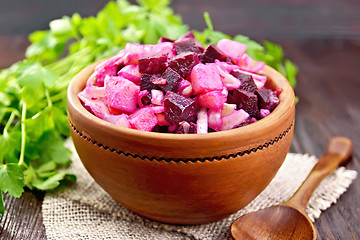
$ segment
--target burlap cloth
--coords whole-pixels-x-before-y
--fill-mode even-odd
[[[73,152],[73,163],[68,170],[78,176],[77,182],[72,186],[56,193],[47,193],[42,205],[43,221],[48,239],[135,239],[139,240],[146,239],[230,239],[229,228],[233,220],[244,214],[285,201],[292,195],[301,184],[317,161],[317,157],[306,155],[289,153],[283,165],[276,176],[267,188],[255,199],[243,209],[225,219],[209,224],[186,226],[163,224],[143,218],[133,213],[113,200],[107,193],[98,186],[84,168],[78,157],[71,141],[66,143]],[[340,167],[335,173],[326,178],[316,190],[310,200],[307,210],[309,216],[313,221],[320,216],[320,212],[331,206],[349,186],[357,176],[357,172]]]

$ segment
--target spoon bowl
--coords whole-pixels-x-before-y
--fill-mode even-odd
[[[275,239],[279,240],[302,239],[316,239],[316,230],[306,213],[306,206],[313,192],[323,179],[334,171],[338,166],[346,163],[351,156],[353,151],[353,146],[352,141],[344,137],[332,137],[329,142],[328,147],[325,153],[319,160],[303,183],[294,195],[287,201],[279,205],[274,206],[244,215],[234,221],[231,226],[231,233],[234,239],[244,240],[251,239]]]
[[[314,227],[309,218],[298,210],[289,206],[277,205],[249,214],[245,215],[234,222],[231,228],[231,233],[235,239],[310,239],[315,239],[316,236]]]

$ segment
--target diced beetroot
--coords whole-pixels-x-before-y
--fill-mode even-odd
[[[196,124],[192,122],[189,123],[189,122],[184,121],[180,123],[178,129],[177,128],[176,133],[181,134],[192,134],[196,133]]]
[[[277,96],[275,95],[271,89],[262,88],[255,91],[255,93],[258,97],[259,105],[261,109],[267,109],[271,111],[279,104],[279,100]]]
[[[124,52],[124,64],[127,65],[131,64],[136,65],[138,64],[138,60],[141,58],[148,56],[161,55],[163,54],[168,55],[172,54],[173,48],[173,43],[168,42],[164,42],[154,45],[146,45],[135,43],[128,43],[125,45]]]
[[[249,117],[249,114],[242,109],[238,110],[234,110],[234,112],[222,118],[222,124],[220,128],[221,131],[226,130],[232,129],[236,127],[241,124],[241,123],[246,122]]]
[[[220,109],[209,109],[208,112],[208,124],[209,128],[214,129],[212,130],[218,131],[220,128],[222,124],[222,110]]]
[[[195,121],[197,112],[198,110],[198,103],[194,100],[183,96],[177,93],[169,92],[167,92],[164,99],[164,103],[166,120],[172,122],[191,121]]]
[[[179,126],[179,123],[171,122],[168,128],[168,131],[171,132],[176,132]]]
[[[217,45],[210,44],[205,50],[196,40],[193,32],[188,32],[175,41],[164,37],[155,45],[147,45],[132,43],[126,44],[125,48],[113,57],[99,64],[87,82],[84,90],[78,94],[85,108],[98,117],[116,125],[147,131],[185,133],[203,133],[226,130],[247,125],[267,116],[279,103],[279,96],[282,90],[273,91],[264,87],[267,79],[264,75],[253,73],[261,71],[265,64],[261,62],[257,62],[245,53],[246,45],[227,39],[220,40]]]
[[[190,75],[191,83],[192,83],[193,93],[196,94],[205,93],[211,91],[222,91],[224,87],[223,86],[222,81],[216,67],[212,65],[207,65],[199,63],[199,64],[194,67]]]
[[[217,47],[228,56],[237,64],[241,59],[247,48],[247,45],[240,43],[239,42],[227,39],[222,39],[218,42]]]
[[[208,119],[207,110],[206,108],[202,108],[198,111],[197,116],[197,123],[196,121],[197,131],[195,131],[199,134],[208,133]]]
[[[116,74],[119,76],[121,76],[135,83],[135,84],[139,84],[141,77],[141,73],[140,75],[139,69],[137,65],[128,65],[124,67]]]
[[[161,90],[157,90],[153,89],[152,91],[151,89],[151,103],[155,105],[163,105],[164,95],[162,91]]]
[[[205,50],[203,55],[201,57],[201,62],[204,63],[214,63],[216,59],[220,60],[221,61],[229,61],[229,59],[216,45],[212,44],[210,44]]]
[[[162,85],[159,85],[160,89],[164,91],[165,92],[171,91],[173,92],[177,92],[178,90],[179,83],[181,82],[182,78],[179,74],[169,67],[169,68],[165,69],[167,70],[163,73],[162,78],[165,79],[166,79],[166,83]]]
[[[188,31],[188,32],[178,38],[176,41],[182,41],[186,39],[191,39],[195,40],[195,36],[193,32],[194,31]]]
[[[199,63],[198,55],[194,53],[188,52],[176,56],[173,58],[168,62],[168,66],[176,72],[183,78],[185,79],[188,77],[192,70],[195,65]]]
[[[242,73],[237,71],[233,71],[232,74],[234,76],[241,81],[240,89],[243,90],[250,91],[248,92],[253,92],[258,89],[251,75]]]
[[[239,89],[235,89],[230,92],[228,98],[228,103],[233,103],[237,104],[237,108],[239,109],[243,109],[252,116],[258,116],[259,112],[258,103],[258,99],[257,95],[251,92],[244,90]]]
[[[138,95],[140,90],[139,86],[128,80],[124,78],[120,77],[112,77],[112,80],[106,82],[105,87],[105,92],[104,101],[105,105],[109,108],[113,108],[127,113],[133,113],[137,108],[137,103]]]
[[[253,79],[255,84],[257,87],[257,89],[259,89],[263,88],[267,80],[267,77],[266,76],[253,73],[248,72],[238,69],[236,69],[232,74],[235,72],[239,72],[245,74],[251,75]]]
[[[175,41],[171,39],[166,37],[160,37],[158,41],[158,43],[162,43],[167,42],[173,43]]]
[[[139,72],[142,73],[158,74],[162,74],[165,70],[167,66],[166,67],[167,56],[164,54],[161,55],[144,57],[143,58],[139,58],[138,62]]]
[[[139,86],[140,86],[140,90],[148,90],[149,92],[153,89],[159,89],[158,85],[157,85],[153,83],[156,78],[160,78],[162,76],[160,75],[154,75],[145,73],[141,75],[141,80]]]
[[[140,103],[139,105],[140,107],[144,107],[144,106],[152,104],[151,103],[151,94],[148,94],[146,95],[142,97],[141,97],[140,101],[142,105],[143,106],[140,106]]]
[[[179,40],[181,41],[176,41],[173,43],[176,55],[178,55],[182,53],[191,52],[198,54],[201,54],[204,50],[202,46],[193,39],[187,38],[189,39]]]
[[[132,128],[145,131],[151,131],[157,124],[158,123],[158,119],[151,108],[145,107],[147,108],[141,108],[139,109],[134,113],[129,116],[129,122],[132,127]]]
[[[222,109],[223,105],[227,100],[227,96],[220,91],[213,91],[202,94],[200,94],[198,98],[199,104],[201,106],[206,108],[217,109]]]
[[[283,89],[282,88],[278,88],[275,92],[274,90],[274,93],[278,98],[279,96],[283,91]]]
[[[186,97],[190,97],[192,93],[192,88],[191,84],[188,80],[182,79],[179,84],[178,90],[178,94],[179,93],[182,95]]]
[[[170,133],[168,129],[168,126],[164,125],[165,126],[156,125],[152,130],[152,132],[166,133]]]

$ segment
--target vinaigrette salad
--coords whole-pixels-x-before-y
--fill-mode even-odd
[[[124,127],[145,131],[186,134],[193,133],[201,134],[210,132],[227,130],[253,123],[269,115],[279,103],[279,96],[281,89],[274,91],[265,87],[267,77],[258,73],[265,67],[265,62],[256,62],[246,54],[247,45],[228,39],[221,39],[216,45],[211,44],[205,48],[196,39],[191,31],[176,40],[161,37],[156,45],[147,45],[135,43],[127,43],[124,48],[111,58],[97,65],[94,72],[88,80],[85,89],[77,95],[85,108],[97,117],[114,124]]]

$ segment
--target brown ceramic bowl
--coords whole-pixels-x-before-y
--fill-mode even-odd
[[[282,164],[291,145],[294,127],[295,109],[294,92],[286,79],[278,72],[266,65],[262,73],[268,76],[267,87],[273,89],[282,88],[283,92],[279,95],[280,103],[269,116],[259,121],[243,127],[226,131],[203,134],[178,134],[147,132],[119,127],[94,116],[83,107],[77,95],[85,86],[87,80],[94,70],[94,63],[80,72],[69,85],[67,98],[68,115],[72,138],[81,161],[94,180],[117,201],[127,208],[140,215],[161,222],[181,224],[196,224],[212,222],[223,218],[241,209],[256,197],[269,183],[275,175]]]

